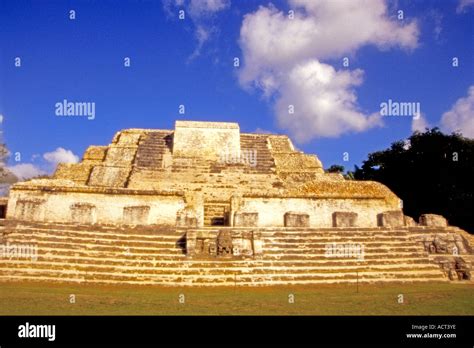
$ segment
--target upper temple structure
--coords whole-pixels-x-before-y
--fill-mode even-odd
[[[38,221],[75,222],[96,224],[185,225],[202,226],[213,225],[242,226],[290,226],[294,224],[310,227],[356,226],[373,227],[381,224],[386,211],[402,220],[400,200],[385,186],[376,182],[346,180],[339,174],[324,173],[320,160],[316,156],[297,151],[288,136],[281,135],[241,133],[237,123],[176,121],[175,130],[129,129],[118,132],[109,146],[89,146],[80,163],[59,165],[52,179],[34,180],[17,184],[11,190],[7,217]]]
[[[6,219],[0,219],[0,281],[46,281],[86,283],[215,286],[382,282],[403,281],[471,281],[474,239],[468,232],[449,225],[441,215],[423,214],[418,222],[403,214],[401,200],[385,186],[377,182],[348,180],[339,174],[325,173],[318,157],[298,151],[286,135],[240,133],[238,123],[177,121],[174,130],[130,129],[119,131],[108,146],[89,146],[78,164],[59,164],[52,178],[30,180],[13,185],[8,198],[0,201],[0,213],[6,211]]]

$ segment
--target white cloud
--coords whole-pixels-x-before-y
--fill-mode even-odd
[[[191,0],[189,4],[189,13],[193,18],[197,18],[211,15],[215,13],[226,9],[230,7],[230,0]]]
[[[457,14],[458,13],[461,13],[466,12],[466,8],[470,6],[474,6],[474,0],[460,0],[456,9]]]
[[[79,161],[79,157],[74,154],[71,150],[67,150],[59,146],[57,149],[51,152],[44,153],[42,157],[45,162],[41,163],[37,165],[30,163],[22,163],[7,167],[7,169],[13,173],[19,180],[24,180],[32,178],[41,175],[50,175],[58,163],[76,163]],[[33,159],[38,157],[38,155],[33,155]]]
[[[218,28],[214,25],[211,22],[215,14],[229,8],[231,4],[230,0],[165,0],[163,3],[164,10],[170,17],[174,16],[173,10],[179,10],[184,9],[187,16],[188,14],[195,27],[195,37],[197,41],[197,45],[192,54],[188,58],[189,61],[199,56],[204,45],[208,41],[215,35],[218,33]]]
[[[45,175],[49,174],[45,171],[34,165],[30,163],[22,163],[24,164],[19,164],[6,168],[10,171],[20,180],[24,180],[41,175]]]
[[[418,131],[419,132],[424,132],[425,130],[425,128],[429,128],[430,126],[423,114],[420,115],[420,116],[416,118],[414,117],[412,120],[411,128],[412,132]]]
[[[79,157],[74,154],[71,150],[67,150],[61,147],[58,147],[57,149],[51,152],[48,152],[43,155],[43,158],[48,162],[55,165],[59,163],[76,163],[79,161]]]
[[[216,31],[216,27],[207,27],[203,25],[197,25],[196,28],[195,32],[195,36],[197,41],[197,45],[192,54],[189,56],[188,61],[189,61],[199,56],[204,45],[209,39]]]
[[[449,132],[456,131],[460,132],[466,137],[474,138],[474,85],[471,85],[468,90],[467,96],[458,99],[449,111],[445,112],[442,116],[441,121],[441,125],[444,130]]]
[[[240,32],[240,44],[244,58],[244,65],[239,75],[239,81],[244,88],[253,87],[258,89],[267,97],[275,95],[277,100],[275,107],[279,124],[286,127],[302,140],[308,140],[317,136],[336,136],[351,131],[362,131],[381,123],[375,116],[365,114],[358,110],[356,96],[353,87],[362,84],[362,71],[335,71],[330,65],[321,63],[324,59],[337,58],[352,54],[359,48],[365,45],[372,44],[383,50],[393,47],[411,50],[418,46],[418,27],[415,21],[403,21],[392,20],[388,17],[386,3],[382,0],[339,1],[333,0],[312,1],[308,0],[289,0],[290,8],[295,9],[295,19],[290,19],[287,14],[277,9],[272,5],[260,6],[256,12],[245,15]],[[287,103],[295,105],[295,109],[303,111],[287,117],[283,111]],[[295,78],[304,79],[297,82]]]
[[[359,70],[350,71],[346,70],[337,71],[330,65],[321,63],[316,60],[311,60],[304,63],[296,65],[288,74],[287,78],[281,80],[280,93],[275,105],[277,119],[279,126],[290,131],[297,141],[302,142],[308,141],[315,135],[326,137],[333,137],[351,131],[360,131],[382,124],[378,113],[368,116],[358,110],[357,99],[352,87],[362,84],[363,71]],[[289,105],[294,105],[294,114],[289,113]]]

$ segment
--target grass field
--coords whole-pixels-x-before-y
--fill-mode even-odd
[[[358,291],[355,285],[331,285],[285,286],[247,288],[183,288],[140,286],[114,286],[37,283],[0,283],[0,315],[474,315],[474,284],[451,284],[447,283],[360,285]],[[290,294],[294,294],[294,303],[290,303]],[[71,295],[75,295],[75,303],[71,303]],[[184,295],[184,303],[180,303],[180,295]],[[400,295],[403,295],[403,302],[399,303]]]

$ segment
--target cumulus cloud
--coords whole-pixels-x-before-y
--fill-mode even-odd
[[[362,84],[363,73],[360,69],[352,71],[345,70],[337,71],[330,65],[321,63],[316,60],[311,60],[295,66],[282,81],[280,89],[280,96],[275,105],[276,114],[279,126],[290,131],[297,141],[304,142],[309,140],[315,135],[329,137],[333,137],[349,131],[361,131],[382,124],[379,113],[368,116],[358,110],[357,99],[352,87]],[[294,109],[294,113],[289,112],[292,105]]]
[[[457,14],[458,13],[461,13],[466,12],[468,7],[473,6],[474,6],[474,0],[460,0],[456,9]]]
[[[51,152],[48,152],[43,155],[43,158],[48,162],[54,165],[58,164],[59,163],[76,163],[79,161],[79,157],[74,154],[71,150],[67,150],[61,147],[58,147],[57,149]]]
[[[12,172],[19,180],[24,180],[38,176],[43,175],[47,175],[48,173],[37,166],[33,164],[29,163],[24,163],[8,167],[8,170]]]
[[[37,176],[44,175],[50,175],[55,168],[58,163],[76,163],[79,161],[79,157],[74,154],[71,150],[67,150],[59,146],[57,149],[51,152],[44,153],[42,157],[43,162],[38,164],[28,163],[22,163],[7,167],[7,169],[11,172],[20,180],[24,180],[32,178]]]
[[[339,1],[335,0],[312,1],[308,0],[289,0],[289,6],[296,11],[293,19],[272,5],[260,6],[255,12],[245,15],[241,28],[239,42],[244,56],[244,65],[239,75],[239,81],[244,88],[254,87],[261,91],[265,97],[275,96],[276,100],[275,108],[279,124],[293,132],[300,140],[305,141],[317,136],[335,136],[352,131],[361,131],[380,124],[380,120],[374,115],[368,115],[358,110],[356,95],[353,88],[362,84],[362,71],[337,70],[322,62],[326,59],[341,58],[345,55],[352,54],[360,47],[371,44],[383,50],[393,47],[401,48],[409,51],[417,47],[419,31],[416,21],[397,21],[389,18],[386,3],[382,0]],[[292,115],[285,115],[284,108],[288,109],[288,104],[294,105],[296,112]]]
[[[466,137],[474,138],[474,85],[471,85],[468,90],[467,96],[458,99],[449,111],[445,112],[442,116],[441,121],[441,125],[444,130],[450,132],[457,131],[455,132],[460,132]]]
[[[415,116],[412,120],[411,128],[412,132],[418,131],[419,132],[424,132],[426,128],[428,128],[431,126],[430,125],[422,113],[420,116],[415,118]]]

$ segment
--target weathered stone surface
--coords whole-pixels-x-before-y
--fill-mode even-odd
[[[83,156],[83,161],[87,161],[100,162],[104,161],[108,147],[106,146],[89,146],[85,152]]]
[[[244,227],[254,227],[258,226],[258,213],[256,212],[236,212],[234,215],[234,221],[233,225],[237,227],[241,226]]]
[[[112,166],[117,165],[126,166],[130,166],[134,160],[137,151],[137,147],[126,147],[110,146],[107,152],[105,160],[108,164]]]
[[[148,224],[148,219],[150,210],[150,206],[127,206],[129,207],[124,207],[123,218],[123,222],[126,224],[139,224],[141,225]]]
[[[376,182],[345,180],[341,175],[327,174],[322,170],[322,164],[316,156],[297,151],[287,136],[279,135],[240,133],[238,123],[176,121],[175,130],[129,129],[117,132],[109,146],[92,146],[87,149],[80,164],[60,164],[53,180],[34,180],[13,185],[11,190],[7,218],[14,216],[16,200],[42,197],[47,220],[61,222],[71,221],[69,206],[77,202],[96,204],[97,223],[127,223],[124,217],[124,209],[129,206],[150,206],[149,224],[176,224],[204,226],[241,224],[251,226],[257,223],[250,218],[235,216],[236,212],[258,212],[258,227],[283,226],[285,213],[293,211],[309,215],[309,227],[332,228],[334,212],[352,212],[357,214],[357,222],[360,227],[377,227],[377,214],[398,209],[399,199],[386,187]],[[194,212],[178,218],[178,211],[184,208]],[[241,154],[255,154],[251,160],[241,162]],[[221,156],[223,152],[233,155],[223,162]],[[169,199],[168,191],[176,193],[176,198]],[[306,223],[295,222],[295,226],[308,227]],[[189,197],[196,194],[200,195],[199,200]],[[155,203],[150,201],[149,196],[154,196]],[[236,163],[232,163],[233,159],[239,159]],[[164,208],[160,210],[161,201]]]
[[[177,212],[176,226],[179,227],[198,227],[199,225],[198,218],[195,211],[191,209],[182,209]]]
[[[216,246],[217,256],[231,256],[232,254],[233,247],[232,236],[232,231],[228,230],[218,231]]]
[[[85,185],[89,178],[91,170],[94,165],[88,162],[86,163],[59,163],[53,177],[54,179],[65,180],[70,180],[77,184],[81,185]]]
[[[71,205],[70,209],[71,213],[71,218],[72,222],[83,224],[94,224],[96,221],[96,206],[92,204],[86,203],[76,203]]]
[[[88,182],[90,186],[115,187],[125,187],[126,182],[129,175],[130,169],[126,167],[100,166],[94,166],[93,168]]]
[[[408,216],[405,215],[404,220],[405,218],[405,225],[411,227],[416,226],[418,225],[414,219],[412,217]]]
[[[358,214],[353,212],[334,212],[333,215],[333,227],[353,227],[357,226],[357,218]]]
[[[284,226],[287,227],[309,227],[310,225],[310,218],[309,214],[296,212],[288,212],[284,214]]]
[[[447,221],[443,216],[434,214],[422,214],[419,219],[419,221],[420,225],[424,226],[441,227],[445,227],[448,225]]]
[[[432,254],[444,254],[457,255],[470,253],[472,250],[470,249],[469,242],[460,235],[455,233],[437,233],[431,234],[432,233],[423,236],[423,244],[426,251]]]
[[[387,211],[382,213],[377,216],[379,226],[388,227],[400,227],[405,225],[405,221],[403,213],[400,209],[399,211]]]
[[[29,199],[21,199],[16,202],[15,212],[14,217],[19,220],[38,221],[42,221],[44,217],[44,200],[31,198]]]
[[[176,121],[175,127],[174,138],[173,154],[177,156],[204,156],[217,159],[220,153],[225,149],[234,153],[240,153],[240,135],[238,123],[210,122]]]

